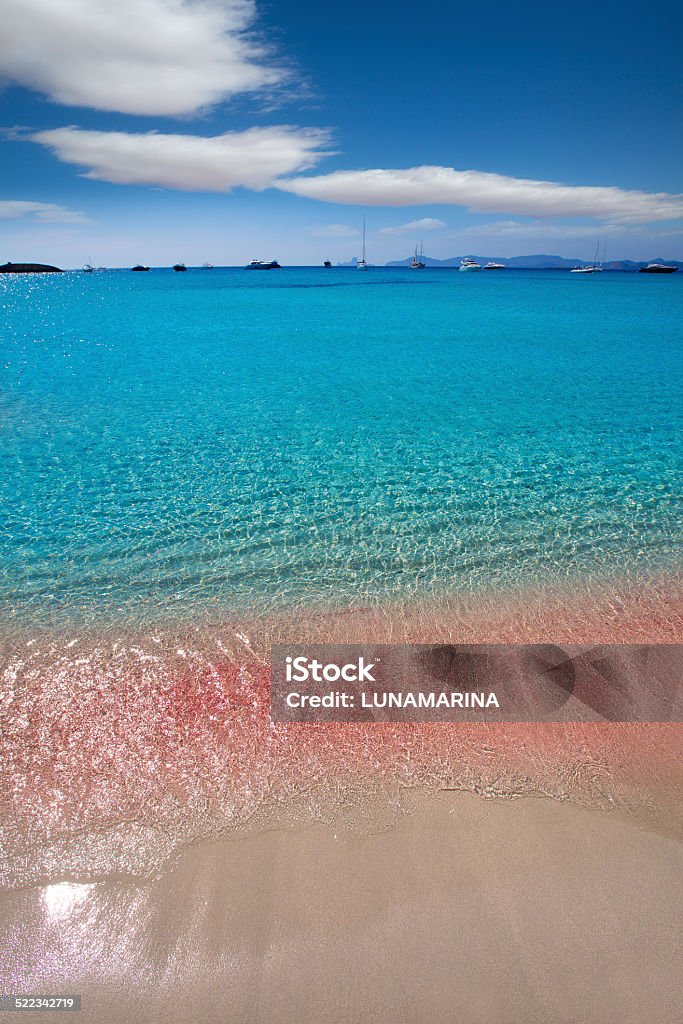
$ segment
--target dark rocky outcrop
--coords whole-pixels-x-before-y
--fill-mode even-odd
[[[13,263],[9,262],[0,266],[0,273],[59,273],[64,272],[59,268],[54,266],[35,263]]]

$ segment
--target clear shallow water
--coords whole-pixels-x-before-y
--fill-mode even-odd
[[[287,269],[265,274],[216,269],[179,275],[166,271],[1,277],[0,464],[0,602],[18,622],[52,624],[149,623],[163,619],[209,619],[231,612],[348,605],[615,574],[630,577],[681,568],[681,468],[683,275],[661,278],[606,273],[592,278],[546,271],[467,275],[441,271]]]

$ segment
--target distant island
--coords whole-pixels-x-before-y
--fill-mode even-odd
[[[62,273],[61,268],[50,265],[35,263],[15,263],[9,262],[0,266],[0,273]]]
[[[421,257],[426,266],[449,268],[458,267],[462,259],[470,258],[481,264],[492,262],[499,263],[510,269],[567,269],[591,265],[593,260],[570,259],[554,255],[539,254],[507,258],[495,256],[480,256],[473,254],[467,254],[440,260],[425,256]],[[636,272],[650,263],[662,263],[682,269],[683,262],[672,260],[665,260],[661,257],[644,261],[609,261],[602,264],[604,270]],[[411,264],[412,255],[403,260],[385,263],[386,267],[406,267]]]

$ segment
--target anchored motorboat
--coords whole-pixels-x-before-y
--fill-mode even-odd
[[[639,273],[666,274],[675,273],[679,268],[675,266],[670,266],[658,263],[652,263],[639,269]]]

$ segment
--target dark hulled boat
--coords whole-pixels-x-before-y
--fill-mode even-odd
[[[150,270],[151,269],[147,266],[142,265],[138,264],[139,265],[135,265],[132,269],[133,272],[146,272]]]
[[[640,268],[639,273],[664,274],[668,274],[676,272],[678,268],[674,266],[670,266],[658,263],[653,263]]]
[[[184,263],[180,262],[175,264],[174,264],[172,269],[176,272],[185,272],[187,269]]]

